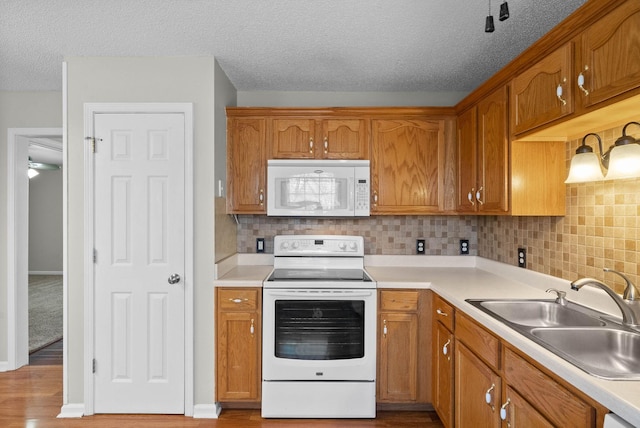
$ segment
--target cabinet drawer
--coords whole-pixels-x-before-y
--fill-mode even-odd
[[[453,331],[454,317],[454,307],[447,302],[439,296],[434,294],[433,312],[434,320],[435,320],[443,324],[449,331]]]
[[[255,288],[236,288],[232,289],[224,288],[218,288],[218,309],[229,311],[238,310],[254,310],[258,309],[260,298],[260,290]]]
[[[419,291],[398,291],[394,290],[392,291],[380,291],[380,309],[386,311],[418,311]]]
[[[540,371],[507,347],[504,353],[504,374],[506,382],[521,394],[533,406],[556,426],[571,427],[569,426],[590,427],[595,426],[595,410],[589,405],[565,388],[557,383],[550,377]]]
[[[495,370],[499,369],[500,355],[500,344],[499,339],[480,326],[470,319],[458,312],[455,315],[456,330],[455,333],[457,339],[461,341]]]

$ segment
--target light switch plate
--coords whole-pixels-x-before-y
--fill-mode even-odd
[[[264,253],[265,249],[265,245],[264,238],[257,238],[256,241],[256,252],[259,253]]]

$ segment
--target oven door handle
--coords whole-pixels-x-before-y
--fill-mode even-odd
[[[320,293],[315,292],[297,291],[293,291],[289,292],[285,291],[274,291],[270,290],[268,293],[269,296],[280,297],[306,297],[310,296],[315,298],[330,297],[352,298],[353,297],[368,297],[374,294],[374,291],[361,291],[345,293],[343,292],[326,292],[324,291]]]

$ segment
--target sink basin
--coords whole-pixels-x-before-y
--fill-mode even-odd
[[[592,375],[607,379],[640,379],[640,333],[614,328],[533,328],[530,333],[544,346],[553,351]]]
[[[580,311],[576,309],[577,305],[570,303],[566,306],[561,305],[552,300],[477,300],[479,301],[468,301],[491,315],[496,315],[504,320],[508,322],[531,327],[561,327],[584,326],[605,326],[604,322],[596,317]]]

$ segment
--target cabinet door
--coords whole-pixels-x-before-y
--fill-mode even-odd
[[[404,120],[374,119],[372,123],[373,138],[372,143],[372,213],[385,214],[411,214],[441,212],[443,203],[444,135],[444,120]]]
[[[455,347],[455,426],[460,427],[500,427],[500,419],[499,415],[501,392],[501,379],[486,365],[467,348],[461,342],[457,341]]]
[[[364,119],[326,119],[322,121],[322,139],[321,146],[317,150],[322,152],[320,157],[324,159],[368,159],[369,137],[369,121]]]
[[[266,195],[266,120],[262,118],[229,118],[227,124],[227,213],[239,213],[266,214],[266,209],[265,199]]]
[[[555,426],[545,419],[542,415],[511,387],[506,386],[506,399],[503,404],[501,418],[504,417],[508,427],[527,428],[551,428]]]
[[[457,123],[457,132],[458,136],[457,141],[457,173],[458,177],[457,204],[457,212],[468,212],[472,213],[477,211],[477,204],[475,199],[477,176],[477,108],[473,107],[459,116]]]
[[[568,43],[513,79],[511,87],[511,121],[512,131],[516,135],[565,116],[573,112],[572,58],[573,56],[572,43]]]
[[[398,401],[407,402],[417,401],[418,396],[418,317],[416,313],[379,313],[379,338],[378,387],[378,401],[396,402]]]
[[[313,119],[303,119],[273,118],[271,124],[272,128],[271,151],[271,158],[276,159],[312,159],[316,157],[316,151],[320,150],[320,145],[316,138],[316,121]]]
[[[233,312],[222,311],[218,312],[217,363],[216,375],[217,379],[217,400],[222,401],[258,401],[260,397],[260,365],[261,345],[260,318],[258,313],[252,312]]]
[[[509,163],[507,111],[507,90],[506,85],[482,100],[478,105],[478,187],[476,191],[479,212],[500,214],[508,212],[508,171]]]
[[[584,77],[584,87],[588,94],[581,89],[577,89],[578,106],[586,109],[625,92],[640,87],[640,26],[640,3],[636,0],[629,0],[602,18],[585,30],[580,39],[581,46],[580,57],[576,63],[576,75],[581,72]]]
[[[445,427],[451,427],[453,423],[453,364],[454,338],[452,333],[439,322],[436,322],[434,331],[433,368],[433,405],[440,419]]]

